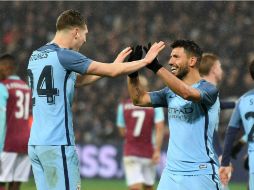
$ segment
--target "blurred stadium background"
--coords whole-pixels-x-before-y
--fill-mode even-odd
[[[19,73],[24,80],[26,76],[26,69],[29,57],[32,51],[51,40],[55,31],[55,21],[60,12],[66,9],[77,9],[87,17],[88,28],[89,32],[87,42],[80,51],[90,58],[106,62],[111,62],[119,51],[125,47],[139,43],[142,44],[162,40],[168,45],[175,39],[186,38],[194,40],[202,47],[205,52],[211,52],[220,56],[225,73],[225,77],[221,85],[220,92],[221,99],[235,100],[243,93],[253,87],[253,83],[247,73],[248,64],[254,57],[254,11],[254,2],[231,2],[225,1],[189,2],[125,1],[127,2],[107,1],[81,2],[77,1],[69,2],[60,1],[54,2],[6,1],[0,3],[0,47],[1,53],[8,52],[15,55],[20,65]],[[118,135],[115,124],[116,106],[126,92],[126,77],[122,76],[115,79],[105,78],[92,85],[77,90],[74,106],[74,123],[76,138],[81,164],[80,173],[87,183],[85,189],[97,190],[93,186],[89,187],[90,182],[95,179],[101,179],[100,183],[109,183],[112,179],[114,184],[122,184],[117,189],[126,189],[123,179],[123,171],[121,163],[122,148],[122,141]],[[238,185],[233,187],[240,190],[247,188],[243,184],[247,182],[248,173],[243,168],[242,158],[246,149],[241,151],[237,160],[233,160],[235,171],[231,181]],[[220,136],[222,140],[232,110],[222,111],[220,126]],[[149,78],[152,90],[157,90],[165,85],[149,71],[143,70],[144,74]],[[169,56],[169,46],[158,56],[161,63],[166,64]],[[167,145],[167,136],[165,136],[162,160],[158,168],[158,177],[162,169],[165,161],[165,153]],[[22,185],[24,190],[35,189],[32,178],[30,183]]]

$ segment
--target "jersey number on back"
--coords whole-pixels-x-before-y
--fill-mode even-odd
[[[251,129],[248,135],[248,140],[249,142],[253,142],[254,140],[254,135],[253,137],[254,129],[254,124],[253,124]],[[247,112],[245,115],[245,119],[248,119],[246,120],[250,119],[254,119],[254,112]]]
[[[132,117],[137,118],[133,133],[133,136],[136,137],[140,136],[142,127],[144,122],[145,116],[145,111],[141,110],[136,110],[132,112]]]
[[[48,65],[44,67],[39,77],[36,90],[39,97],[46,97],[47,99],[47,103],[51,105],[51,104],[55,104],[55,96],[58,96],[59,94],[59,90],[56,88],[54,88],[53,68],[51,65],[50,65]],[[30,85],[33,90],[34,90],[34,83],[33,85],[34,79],[33,74],[31,70],[29,68],[28,70],[28,75],[30,79]],[[35,105],[35,99],[33,96],[33,105]]]
[[[18,119],[28,119],[29,114],[29,110],[30,94],[28,92],[26,93],[21,92],[23,91],[17,90],[16,93],[17,100],[16,105],[18,109],[19,110],[15,112],[15,117]]]

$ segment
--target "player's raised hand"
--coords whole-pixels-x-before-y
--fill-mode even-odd
[[[229,181],[231,178],[232,171],[232,167],[230,166],[225,166],[227,167],[221,166],[219,169],[219,173],[220,179],[222,183],[222,184],[227,185]]]
[[[165,45],[164,42],[160,41],[159,43],[155,42],[151,47],[147,53],[144,59],[148,62],[149,65],[163,48],[164,50]]]
[[[114,61],[114,63],[120,63],[124,62],[125,59],[132,51],[131,47],[128,47],[124,49],[119,53]]]

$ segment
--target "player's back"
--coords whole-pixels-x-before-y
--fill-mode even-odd
[[[33,52],[29,60],[28,69],[28,74],[32,90],[33,112],[33,122],[29,141],[29,145],[74,145],[74,135],[72,117],[72,112],[71,108],[73,99],[75,80],[76,82],[76,73],[85,74],[92,61],[83,55],[75,51],[64,48],[60,48],[57,44],[50,43],[45,45]]]
[[[31,91],[27,84],[17,76],[12,75],[2,82],[5,85],[9,95],[7,103],[6,118],[6,127],[7,125],[5,142],[4,151],[9,152],[27,153],[27,146],[30,133],[30,128],[28,120],[29,118],[30,109]]]
[[[237,102],[236,111],[240,112],[241,119],[246,135],[247,133],[248,143],[249,141],[248,146],[249,151],[254,152],[254,124],[253,126],[254,120],[254,108],[253,110],[254,104],[254,90],[251,90],[246,93],[240,98],[238,104]],[[239,118],[234,118],[232,117],[230,121],[229,125],[235,125],[232,123],[234,123],[233,121],[238,119]]]
[[[124,121],[125,119],[126,132],[125,141],[124,154],[127,155],[132,155],[146,157],[150,158],[151,157],[153,152],[152,137],[152,133],[154,125],[154,109],[150,107],[148,108],[144,107],[140,107],[134,106],[132,102],[128,100],[124,102],[123,101]]]
[[[74,144],[74,136],[72,126],[71,105],[73,93],[75,77],[74,73],[72,73],[64,68],[61,64],[59,58],[59,52],[64,50],[53,44],[48,44],[33,52],[30,58],[28,68],[28,73],[33,91],[33,95],[32,99],[33,103],[33,123],[29,143],[31,145],[67,145]]]

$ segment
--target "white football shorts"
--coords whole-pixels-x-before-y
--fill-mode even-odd
[[[145,158],[133,156],[124,156],[123,160],[124,164],[125,173],[126,181],[127,185],[130,186],[138,183],[142,183],[146,185],[151,186],[155,183],[156,171],[156,165],[152,163],[152,160],[148,158]]]
[[[31,163],[29,158],[27,154],[22,154],[10,152],[2,152],[0,155],[0,182],[26,182],[28,181],[31,168]]]

